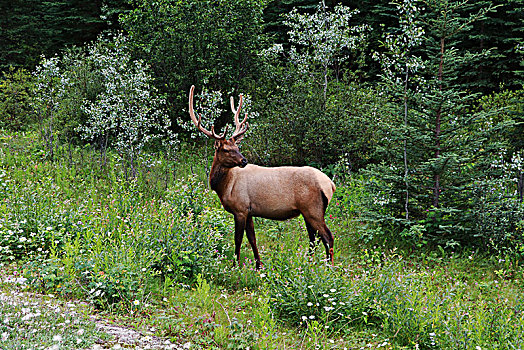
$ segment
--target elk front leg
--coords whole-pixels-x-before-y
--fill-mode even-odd
[[[316,244],[317,233],[319,233],[306,221],[305,221],[310,243],[309,242],[309,247],[308,251],[310,256],[312,257],[314,253],[314,251]]]
[[[246,224],[246,218],[241,216],[235,216],[235,254],[237,262],[240,268],[240,251]]]
[[[246,224],[246,234],[253,251],[255,260],[256,262],[256,269],[259,270],[261,266],[261,263],[259,254],[258,249],[256,244],[256,240],[254,227],[253,218],[250,216],[248,216]]]

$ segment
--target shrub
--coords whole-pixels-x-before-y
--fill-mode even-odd
[[[53,207],[60,208],[65,219],[46,228],[42,232],[47,235],[40,240],[17,249],[15,241],[9,241],[9,247],[16,247],[16,258],[22,257],[36,259],[37,263],[27,266],[26,276],[37,290],[88,297],[97,307],[102,308],[117,306],[125,310],[139,310],[136,306],[146,304],[147,298],[146,285],[160,276],[177,284],[191,285],[200,273],[208,274],[214,271],[216,263],[227,248],[222,238],[224,233],[230,231],[230,220],[226,220],[222,211],[213,206],[209,191],[193,177],[178,181],[164,199],[144,199],[134,183],[117,181],[100,206],[83,197],[68,214],[60,203],[53,203]],[[39,252],[40,257],[27,252]],[[40,220],[45,217],[38,210]],[[44,250],[46,244],[50,247]]]
[[[145,146],[159,138],[166,138],[169,142],[168,133],[168,129],[171,125],[166,113],[165,98],[159,95],[157,89],[152,85],[153,79],[149,72],[149,68],[144,62],[132,59],[126,38],[122,35],[118,35],[109,44],[101,40],[90,48],[88,58],[96,68],[102,84],[102,90],[93,101],[84,99],[82,109],[88,117],[85,123],[76,128],[84,139],[91,141],[98,141],[103,151],[109,145],[115,147],[125,166],[130,168],[132,178],[137,176],[137,163]]]
[[[105,161],[106,150],[110,145],[117,149],[117,154],[124,165],[125,170],[131,169],[131,177],[136,177],[138,164],[145,161],[143,151],[144,147],[151,146],[160,139],[170,147],[176,146],[176,135],[171,134],[168,129],[171,125],[165,110],[165,98],[159,94],[153,83],[149,68],[144,62],[132,59],[126,37],[118,35],[113,38],[100,37],[97,41],[83,49],[70,49],[62,56],[44,58],[35,71],[35,97],[33,105],[38,117],[41,133],[45,141],[47,156],[52,160],[59,140],[78,141],[82,138],[93,143],[100,149]]]
[[[354,281],[344,277],[337,269],[326,265],[324,261],[308,261],[302,250],[297,252],[283,252],[272,258],[271,265],[267,265],[265,272],[267,276],[266,280],[271,306],[281,320],[294,325],[305,325],[314,320],[320,322],[331,331],[344,329],[348,325],[362,320],[369,310],[368,302],[356,286]]]
[[[523,168],[523,152],[516,153],[511,157],[507,157],[503,149],[498,156],[493,157],[491,164],[491,176],[486,176],[475,181],[472,192],[473,196],[472,207],[470,213],[473,223],[472,227],[477,238],[500,255],[518,259],[522,259],[524,255],[524,204],[521,191]]]
[[[29,125],[35,121],[35,116],[30,106],[31,96],[32,98],[33,81],[31,76],[25,69],[16,69],[10,66],[9,70],[3,73],[0,79],[0,126],[12,130],[19,130],[26,129]]]

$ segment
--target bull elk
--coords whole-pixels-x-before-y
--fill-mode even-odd
[[[248,128],[247,114],[241,122],[239,117],[244,99],[240,94],[238,108],[235,109],[234,100],[231,96],[231,108],[234,115],[235,130],[230,138],[226,138],[227,126],[223,133],[218,136],[212,126],[210,132],[201,125],[201,116],[196,117],[193,105],[194,86],[192,86],[189,95],[189,113],[193,122],[200,131],[210,138],[215,140],[214,146],[215,152],[209,176],[210,188],[216,192],[225,210],[233,214],[235,223],[235,253],[237,261],[240,265],[240,250],[245,230],[249,242],[253,250],[257,270],[261,264],[256,242],[253,217],[259,217],[276,220],[286,220],[302,214],[309,236],[311,253],[318,233],[325,247],[327,258],[333,265],[333,248],[334,238],[324,219],[325,212],[335,190],[335,185],[326,175],[319,170],[308,166],[300,167],[285,166],[281,167],[264,167],[248,164],[247,160],[240,152],[238,146]]]

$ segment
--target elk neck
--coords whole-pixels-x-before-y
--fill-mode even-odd
[[[225,167],[218,162],[215,159],[212,164],[209,177],[209,181],[211,189],[215,191],[219,196],[223,193],[227,183],[226,179],[230,169]]]

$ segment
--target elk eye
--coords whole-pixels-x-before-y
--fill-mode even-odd
[[[223,151],[226,153],[229,153],[231,151],[229,150],[224,149]]]

